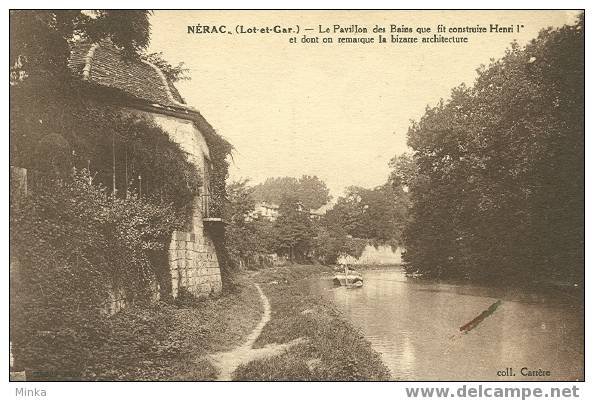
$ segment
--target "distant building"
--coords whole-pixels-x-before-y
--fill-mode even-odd
[[[279,211],[279,206],[275,204],[263,201],[264,202],[257,202],[254,210],[249,217],[251,220],[256,219],[262,219],[270,221],[276,221]]]
[[[327,206],[325,205],[317,209],[311,209],[309,213],[310,214],[310,218],[314,220],[319,220],[326,214]]]
[[[278,218],[279,212],[279,205],[269,202],[263,201],[256,203],[254,211],[249,215],[248,220],[263,219],[269,221],[274,221]],[[324,214],[325,216],[326,208],[327,207],[323,206],[318,209],[311,209],[309,212],[309,217],[313,220],[319,220]],[[298,211],[303,212],[304,208],[303,204],[299,202],[297,206]]]

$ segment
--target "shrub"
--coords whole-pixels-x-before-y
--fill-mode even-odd
[[[17,267],[11,277],[11,337],[17,368],[37,371],[51,378],[77,377],[92,353],[108,336],[107,316],[104,305],[112,291],[123,290],[129,303],[138,303],[149,299],[151,285],[157,277],[163,277],[167,247],[172,231],[183,226],[184,217],[169,204],[148,202],[133,196],[127,199],[111,198],[104,187],[93,185],[87,171],[81,171],[64,180],[47,180],[30,196],[11,206],[10,236],[13,264]]]

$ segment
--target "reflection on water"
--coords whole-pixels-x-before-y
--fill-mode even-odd
[[[393,268],[380,270],[363,271],[365,285],[358,289],[335,288],[330,280],[311,281],[307,283],[313,291],[329,298],[341,308],[352,323],[360,328],[376,350],[382,354],[385,363],[391,370],[395,379],[412,380],[583,380],[584,331],[583,310],[577,302],[509,289],[497,289],[468,285],[454,285],[407,279],[401,270]],[[461,334],[458,329],[499,299],[503,302],[495,313],[467,334]],[[530,370],[547,370],[551,372],[549,377],[537,377],[523,376],[520,371],[524,366]],[[497,372],[512,368],[515,377],[498,376]]]

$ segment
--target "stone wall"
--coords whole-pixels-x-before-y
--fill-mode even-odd
[[[378,246],[377,248],[371,245],[367,245],[359,258],[355,258],[350,256],[339,258],[338,262],[353,265],[392,265],[401,264],[402,260],[401,256],[403,251],[403,249],[399,247],[393,250],[390,246]]]
[[[182,288],[195,296],[199,297],[220,294],[222,287],[221,276],[217,257],[214,251],[214,245],[208,237],[199,233],[195,233],[176,231],[173,234],[169,251],[169,258],[171,277],[171,295],[175,298],[177,298]]]
[[[182,287],[196,297],[213,296],[220,294],[222,287],[221,275],[215,245],[212,239],[204,225],[200,197],[195,197],[192,211],[191,232],[175,231],[172,236],[169,251],[169,262],[171,277],[171,295],[176,299]]]

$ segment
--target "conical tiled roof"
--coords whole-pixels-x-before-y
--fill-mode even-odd
[[[91,83],[118,90],[128,95],[155,105],[194,111],[195,110],[186,104],[175,87],[156,66],[143,60],[126,58],[121,51],[108,41],[97,43],[84,42],[75,44],[72,48],[69,66],[74,74]]]

